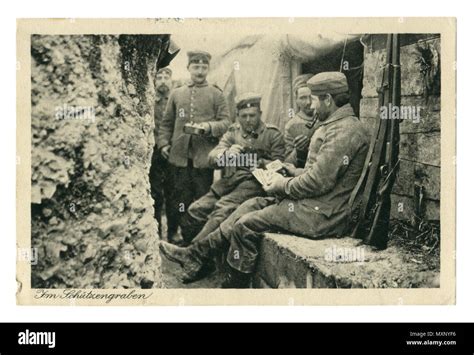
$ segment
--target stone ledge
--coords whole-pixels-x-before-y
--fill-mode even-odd
[[[425,265],[407,259],[404,252],[395,246],[389,246],[386,250],[376,251],[369,247],[361,244],[359,240],[347,237],[318,240],[313,240],[282,234],[267,233],[262,241],[260,257],[253,284],[254,288],[428,288],[439,287],[439,272],[427,269]],[[341,255],[345,252],[346,260],[351,258],[356,261],[337,261],[337,255]]]

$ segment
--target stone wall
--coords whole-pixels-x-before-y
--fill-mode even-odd
[[[421,115],[419,122],[412,120],[402,120],[400,124],[400,169],[392,193],[392,204],[391,215],[393,219],[410,220],[417,214],[427,220],[439,220],[440,194],[440,113],[439,70],[440,37],[414,35],[415,39],[410,42],[410,35],[406,35],[401,51],[402,106],[408,106],[419,107]],[[377,88],[380,84],[381,79],[382,67],[385,63],[385,50],[383,46],[371,45],[373,41],[369,40],[365,49],[365,57],[364,76],[360,114],[360,119],[371,127],[375,126],[378,109]],[[421,208],[418,212],[415,200],[421,196],[416,191],[422,190],[422,201]],[[427,59],[432,62],[431,68],[426,65]],[[381,40],[386,36],[380,36]]]
[[[350,237],[313,240],[282,234],[266,233],[262,241],[256,272],[253,279],[253,287],[258,288],[428,288],[439,287],[439,268],[432,267],[427,258],[420,261],[414,259],[412,254],[392,244],[386,249],[382,251],[374,250],[360,245],[358,240]]]
[[[149,190],[148,173],[154,141],[153,99],[154,95],[153,79],[158,58],[170,37],[165,35],[130,36],[100,35],[47,36],[33,35],[31,39],[32,69],[31,85],[32,181],[31,211],[32,223],[32,247],[38,250],[38,263],[32,267],[32,288],[136,288],[161,287],[160,261],[157,245],[157,224],[153,217],[153,205]]]

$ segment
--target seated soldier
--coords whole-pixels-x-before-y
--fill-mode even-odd
[[[310,144],[308,158],[304,169],[298,169],[288,164],[287,169],[291,177],[285,177],[277,173],[273,174],[268,184],[264,186],[265,191],[274,197],[257,197],[249,200],[241,205],[220,225],[218,229],[185,249],[161,242],[160,249],[163,254],[183,267],[187,278],[192,280],[200,273],[206,261],[224,251],[228,270],[222,288],[246,288],[250,286],[251,276],[255,269],[261,241],[264,232],[281,232],[314,239],[338,236],[348,233],[349,209],[349,199],[362,171],[369,146],[369,135],[361,122],[354,116],[354,112],[349,103],[348,83],[344,74],[337,72],[325,72],[316,75],[307,82],[313,94],[314,106],[319,115],[319,127],[312,136]]]
[[[261,120],[260,95],[251,93],[246,93],[236,98],[237,117],[238,122],[230,127],[228,131],[221,139],[219,143],[208,155],[212,167],[224,169],[224,174],[223,178],[215,182],[208,193],[190,205],[186,213],[181,220],[182,235],[185,242],[189,243],[193,240],[199,240],[212,232],[243,202],[253,197],[266,195],[264,191],[250,171],[257,167],[262,166],[271,161],[284,159],[284,140],[282,135],[276,127],[266,124]]]
[[[314,75],[310,74],[304,74],[296,77],[293,83],[293,89],[295,94],[296,114],[287,123],[285,127],[285,161],[294,165],[299,168],[303,168],[307,159],[309,143],[312,136],[317,127],[313,120],[313,116],[314,111],[312,107],[311,91],[307,85],[307,81]]]

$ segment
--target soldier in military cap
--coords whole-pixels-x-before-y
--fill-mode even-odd
[[[315,75],[307,82],[313,96],[315,109],[319,112],[320,125],[311,138],[307,162],[304,169],[289,169],[290,178],[276,173],[272,175],[268,184],[263,186],[265,190],[271,197],[256,197],[243,203],[213,232],[203,239],[187,248],[160,248],[165,255],[184,266],[186,277],[191,278],[200,273],[207,260],[223,249],[227,251],[228,274],[222,288],[249,288],[251,274],[254,272],[259,251],[260,242],[264,232],[282,232],[314,239],[342,235],[347,232],[349,213],[349,199],[362,171],[369,144],[369,135],[361,122],[354,116],[354,112],[349,103],[348,85],[344,74],[337,72],[326,72]]]
[[[236,102],[238,123],[232,125],[216,147],[209,154],[209,159],[214,167],[228,171],[223,178],[215,182],[208,193],[192,204],[189,208],[181,225],[184,239],[188,242],[197,242],[216,230],[221,223],[243,202],[253,197],[266,195],[261,185],[252,174],[253,168],[264,167],[267,163],[277,160],[284,160],[284,139],[277,127],[265,124],[261,119],[261,112],[260,108],[261,94],[247,93],[237,97]],[[164,245],[164,248],[172,248],[172,245]]]
[[[285,126],[285,143],[286,147],[285,156],[285,161],[299,168],[303,168],[307,158],[309,143],[312,135],[317,127],[313,122],[313,115],[314,111],[312,107],[311,91],[308,87],[307,82],[314,74],[303,74],[296,77],[293,83],[293,90],[295,95],[296,111],[293,117],[289,120]]]
[[[172,85],[172,70],[168,68],[162,68],[157,71],[155,78],[155,101],[154,112],[155,126],[154,131],[155,143],[149,175],[151,188],[151,193],[154,203],[155,217],[159,223],[159,234],[161,238],[162,232],[161,215],[165,201],[169,204],[172,198],[173,182],[172,172],[167,161],[160,153],[158,146],[158,138],[159,128],[164,115],[169,95]],[[172,239],[178,229],[178,224],[177,215],[171,212],[171,208],[166,208],[167,228],[168,239]]]
[[[192,202],[198,199],[209,191],[213,178],[213,171],[208,159],[208,154],[217,144],[220,138],[227,130],[230,124],[229,111],[225,99],[221,90],[215,86],[209,85],[206,79],[209,69],[211,55],[204,51],[189,51],[188,56],[188,69],[191,78],[185,85],[172,91],[170,95],[163,120],[161,124],[158,136],[158,146],[163,157],[168,160],[173,169],[174,191],[172,201],[167,207],[177,216],[181,216]],[[185,124],[194,123],[203,133],[199,135],[194,135],[184,132]],[[171,242],[177,242],[178,238],[172,237]]]

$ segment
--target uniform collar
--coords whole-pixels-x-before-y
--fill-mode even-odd
[[[208,84],[207,80],[200,84],[195,84],[192,80],[188,80],[186,83],[187,86],[190,87],[203,87],[208,86]]]
[[[324,121],[320,122],[320,125],[326,125],[330,123],[334,122],[343,118],[351,116],[355,116],[352,106],[349,103],[339,108],[330,116]]]

